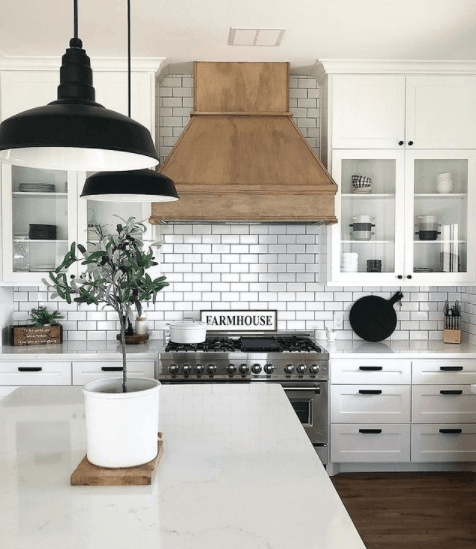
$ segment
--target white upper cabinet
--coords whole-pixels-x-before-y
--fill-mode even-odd
[[[405,135],[405,76],[385,75],[381,76],[365,75],[334,75],[332,82],[332,148],[398,148],[400,142],[404,143]]]
[[[447,75],[443,76],[367,75],[340,75],[333,75],[330,91],[332,95],[331,112],[331,143],[333,148],[362,148],[453,149],[476,148],[476,76],[461,76]]]
[[[435,149],[444,148],[476,148],[476,76],[408,76],[406,80],[406,143],[413,141],[413,148],[431,148]]]
[[[25,110],[46,105],[57,99],[57,88],[59,84],[59,66],[57,71],[2,71],[0,83],[0,94],[1,116],[2,120]],[[96,101],[106,108],[128,116],[128,104],[127,73],[123,71],[95,71],[93,75],[93,82],[96,92]],[[131,79],[131,117],[149,129],[154,137],[155,97],[155,76],[149,72],[133,72]]]

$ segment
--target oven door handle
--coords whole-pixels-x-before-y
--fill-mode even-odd
[[[286,391],[300,391],[313,392],[316,394],[320,394],[320,388],[318,387],[284,387],[282,388]]]

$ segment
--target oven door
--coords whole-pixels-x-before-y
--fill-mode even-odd
[[[325,465],[328,461],[328,382],[322,382],[302,383],[296,382],[280,382],[290,402],[321,460]]]

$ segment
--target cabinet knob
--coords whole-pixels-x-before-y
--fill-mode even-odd
[[[410,146],[414,145],[413,144],[413,141],[409,141],[408,144]]]
[[[404,145],[404,141],[400,140],[402,141],[400,141],[397,143],[401,146]]]
[[[402,275],[398,275],[397,277],[398,279],[402,279],[404,277]]]
[[[412,279],[412,275],[407,275],[407,279]]]

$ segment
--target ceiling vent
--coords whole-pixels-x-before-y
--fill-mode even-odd
[[[259,46],[276,47],[280,45],[285,31],[285,29],[242,29],[230,28],[228,40],[228,45],[233,46]]]

